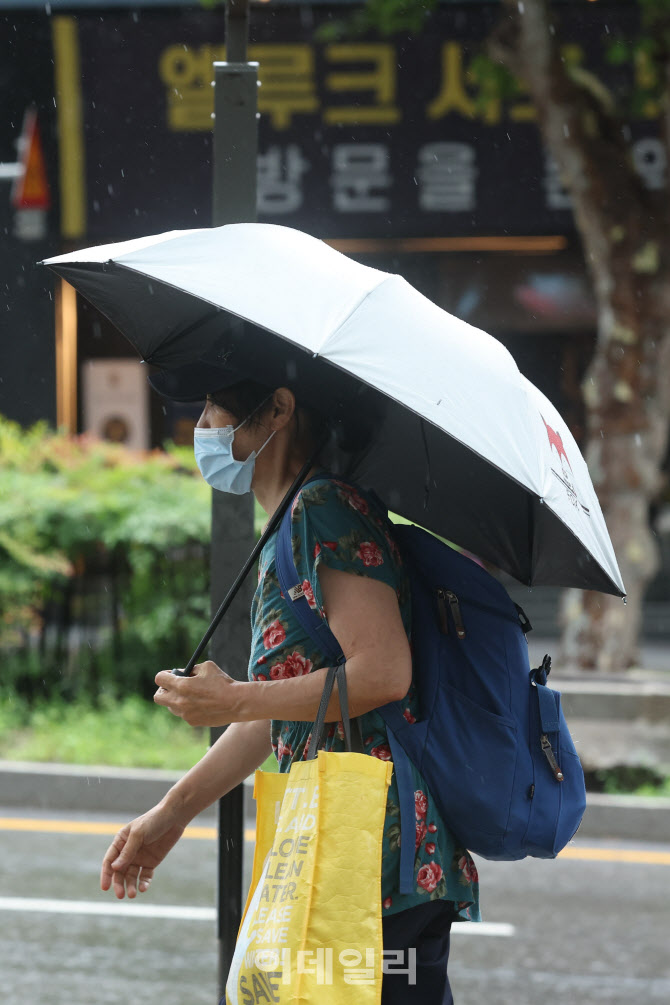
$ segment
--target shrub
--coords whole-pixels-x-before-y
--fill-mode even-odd
[[[44,422],[26,430],[0,416],[0,649],[3,661],[2,687],[29,698],[86,695],[94,699],[103,688],[120,693],[129,689],[152,695],[154,673],[186,660],[204,631],[209,611],[210,488],[200,479],[191,449],[171,446],[165,451],[136,452],[83,435],[74,437],[50,430]]]

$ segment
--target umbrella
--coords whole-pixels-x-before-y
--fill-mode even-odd
[[[78,251],[44,261],[97,307],[128,338],[144,360],[169,372],[214,352],[232,360],[245,375],[275,386],[290,378],[303,397],[322,407],[355,407],[376,415],[375,437],[355,473],[356,481],[375,489],[393,511],[485,559],[523,583],[592,589],[622,597],[626,593],[603,516],[584,458],[554,404],[520,373],[510,353],[498,340],[437,307],[401,277],[362,265],[298,230],[271,224],[232,224],[217,228],[179,231]]]

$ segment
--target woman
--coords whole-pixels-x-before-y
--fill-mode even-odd
[[[159,804],[121,829],[103,858],[101,889],[132,897],[148,889],[157,866],[196,815],[246,778],[274,751],[281,771],[288,771],[292,760],[306,757],[326,674],[326,661],[306,635],[281,594],[274,567],[275,533],[265,545],[259,564],[259,580],[252,607],[252,644],[247,683],[234,680],[209,660],[197,666],[192,677],[179,678],[166,671],[157,674],[155,700],[194,726],[230,726],[207,753],[167,794]],[[418,715],[409,642],[411,619],[408,579],[395,543],[364,492],[323,470],[317,462],[307,477],[322,476],[302,489],[292,507],[292,537],[296,564],[308,602],[325,618],[345,654],[350,715],[359,716],[366,754],[391,759],[384,721],[374,709],[390,701],[399,700],[409,722]],[[416,984],[409,983],[407,974],[384,972],[381,1003],[436,1005],[452,1002],[447,973],[451,921],[479,919],[476,867],[440,819],[423,778],[413,767],[416,823],[415,888],[412,894],[398,893],[400,823],[395,775],[389,788],[382,852],[382,910],[384,949],[416,950]],[[313,454],[323,430],[323,419],[298,405],[293,390],[241,382],[209,396],[194,435],[199,468],[213,487],[238,493],[249,487],[269,517],[273,514],[304,463]],[[327,710],[325,750],[345,750],[336,684]],[[410,960],[403,954],[402,970]]]

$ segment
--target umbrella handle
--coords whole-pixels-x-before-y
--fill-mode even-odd
[[[323,436],[314,453],[305,464],[288,490],[280,505],[273,515],[264,532],[252,551],[213,618],[211,623],[186,666],[182,669],[173,668],[172,673],[177,676],[190,676],[193,669],[240,588],[244,580],[255,563],[264,545],[277,528],[283,516],[302,483],[330,436],[329,432]]]

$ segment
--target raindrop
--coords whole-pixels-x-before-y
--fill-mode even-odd
[[[48,4],[45,4],[45,12],[49,17],[51,14],[51,7],[50,3],[46,3]]]
[[[110,184],[108,184],[107,188],[109,196],[110,195],[114,195],[114,193],[113,186]]]
[[[604,433],[602,429],[600,431],[601,438],[604,438]]]
[[[57,107],[56,103],[56,99],[54,95],[53,100],[54,107]]]
[[[567,124],[565,122],[563,125],[563,131],[566,138],[570,136],[569,128]]]
[[[522,14],[524,13],[524,5],[521,1],[517,4],[519,12]]]
[[[124,169],[121,169],[121,176],[124,177],[125,177],[125,174]]]
[[[641,437],[639,433],[636,433],[634,438],[636,446],[638,446],[638,447],[642,445],[642,442]]]
[[[139,16],[137,12],[133,12],[132,14],[132,18],[135,23],[137,23],[139,20]]]

